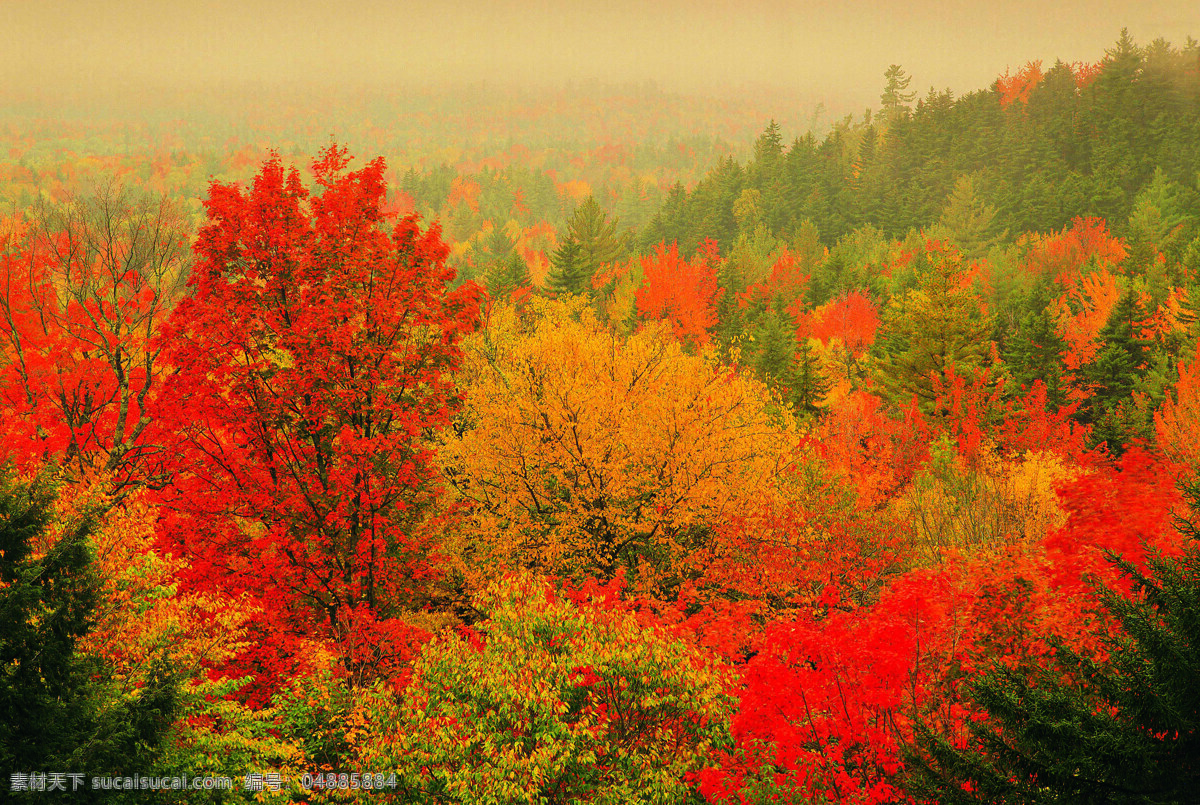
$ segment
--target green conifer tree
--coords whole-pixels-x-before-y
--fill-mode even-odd
[[[565,237],[551,259],[552,268],[549,278],[550,289],[555,293],[590,293],[592,278],[601,267],[621,260],[625,252],[624,240],[617,234],[617,221],[609,218],[591,195],[576,208],[567,224]]]
[[[754,334],[754,342],[755,346],[753,363],[760,376],[767,384],[777,388],[786,385],[795,346],[793,335],[776,311],[768,309],[763,316],[760,324]]]
[[[1132,393],[1138,386],[1151,355],[1149,342],[1142,337],[1140,323],[1146,315],[1137,292],[1131,288],[1122,294],[1103,329],[1097,334],[1098,351],[1095,360],[1083,369],[1083,376],[1093,390],[1081,413],[1085,421],[1093,425],[1094,441],[1107,443],[1110,449],[1119,452],[1127,442],[1139,436],[1149,436],[1150,422],[1134,407]]]
[[[954,189],[946,200],[938,225],[968,259],[979,259],[985,257],[989,249],[1000,240],[1001,235],[993,232],[996,213],[996,208],[979,198],[976,175],[965,174],[958,177]]]
[[[816,416],[824,410],[823,403],[831,388],[831,384],[824,373],[819,356],[813,348],[808,338],[801,337],[791,367],[789,379],[790,392],[789,397],[797,413],[803,416]]]
[[[911,81],[911,77],[907,75],[900,65],[891,64],[885,72],[884,76],[886,84],[880,99],[881,105],[885,118],[890,121],[894,120],[906,112],[915,97],[915,91],[907,91]]]
[[[527,263],[519,253],[512,251],[506,260],[494,264],[487,277],[487,288],[492,297],[498,299],[506,297],[517,290],[530,285],[530,275]]]
[[[53,487],[44,479],[19,484],[0,469],[0,768],[13,771],[76,771],[89,773],[124,774],[148,771],[179,708],[175,680],[164,663],[155,668],[149,684],[133,700],[122,696],[108,686],[106,670],[97,659],[80,654],[76,644],[93,628],[100,587],[93,566],[91,535],[97,526],[97,513],[89,512],[75,520],[60,524],[61,535],[43,556],[36,556],[33,549],[56,523]]]
[[[974,378],[984,367],[989,359],[991,322],[981,311],[980,302],[973,289],[963,286],[963,259],[956,251],[921,248],[912,260],[918,286],[892,302],[884,319],[883,336],[877,343],[880,353],[876,376],[880,385],[894,402],[904,404],[915,395],[923,410],[931,410],[937,397],[937,382],[951,366],[960,377]]]
[[[483,242],[483,259],[490,267],[498,263],[505,263],[515,247],[514,241],[509,237],[500,224],[495,223],[488,236]]]
[[[581,246],[576,240],[569,238],[561,243],[551,256],[551,269],[547,281],[547,289],[552,295],[575,294],[585,293],[590,288],[590,275],[585,264]]]
[[[1129,255],[1124,266],[1131,274],[1145,276],[1152,299],[1158,305],[1165,299],[1171,285],[1178,285],[1183,281],[1180,260],[1189,241],[1193,227],[1187,212],[1186,194],[1182,187],[1166,178],[1160,167],[1155,172],[1152,180],[1135,197],[1128,224]]]
[[[1058,324],[1050,310],[1050,281],[1043,281],[1034,286],[1027,311],[1005,340],[1002,355],[1013,380],[1020,386],[1031,387],[1039,380],[1046,385],[1048,407],[1055,410],[1066,404],[1063,355],[1067,345],[1058,332]]]

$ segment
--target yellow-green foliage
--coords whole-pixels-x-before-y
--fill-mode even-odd
[[[1070,471],[1051,454],[1030,452],[1019,459],[1003,460],[987,447],[982,450],[973,467],[967,467],[950,444],[943,440],[931,444],[932,461],[893,506],[899,519],[911,523],[918,564],[938,563],[946,550],[984,556],[1015,544],[1033,545],[1065,520],[1055,494],[1055,484],[1070,476]]]
[[[627,805],[682,802],[689,794],[684,774],[702,766],[714,742],[727,733],[731,701],[726,693],[724,671],[685,642],[640,624],[633,614],[572,603],[536,577],[526,576],[494,582],[476,600],[476,607],[489,616],[474,635],[453,635],[431,642],[417,662],[412,683],[398,701],[379,686],[366,696],[357,713],[362,725],[356,736],[364,768],[399,768],[403,783],[393,794],[395,802],[560,803],[584,801]]]
[[[191,780],[204,776],[230,777],[233,781],[233,790],[160,792],[161,801],[190,803],[219,802],[223,803],[286,802],[295,790],[293,782],[305,770],[303,752],[295,743],[272,734],[277,714],[271,709],[254,711],[227,697],[248,681],[223,679],[216,681],[191,680],[181,691],[184,716],[173,726],[164,755],[149,773],[156,776],[176,777],[186,773]],[[243,785],[247,774],[278,774],[284,783],[279,790],[252,791]]]

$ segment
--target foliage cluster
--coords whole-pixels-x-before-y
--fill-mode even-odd
[[[678,186],[646,228],[584,179],[566,177],[541,197],[499,165],[407,174],[393,197],[382,158],[356,168],[341,145],[325,148],[305,174],[271,154],[246,185],[212,182],[196,234],[175,204],[113,185],[17,211],[0,225],[0,456],[7,464],[0,501],[0,762],[34,771],[55,764],[101,773],[283,775],[281,791],[161,794],[161,801],[241,800],[490,802],[1055,801],[1181,800],[1194,782],[1196,537],[1197,408],[1200,229],[1195,182],[1196,44],[1137,46],[1125,35],[1098,66],[1028,67],[958,101],[936,93],[916,104],[901,67],[888,69],[881,115],[784,148],[779,126],[768,126],[745,167],[727,159],[690,190]],[[383,789],[297,791],[301,772],[346,774],[394,768]]]

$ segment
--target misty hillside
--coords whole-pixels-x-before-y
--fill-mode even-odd
[[[1078,216],[1102,216],[1123,236],[1137,196],[1154,179],[1156,171],[1181,194],[1172,213],[1194,211],[1200,150],[1200,50],[1193,40],[1178,48],[1161,39],[1139,48],[1127,35],[1113,45],[1106,60],[1096,65],[1058,63],[1047,69],[1032,63],[992,85],[957,98],[947,91],[917,92],[901,69],[884,88],[879,111],[867,119],[845,119],[824,139],[808,135],[784,143],[778,125],[767,130],[757,142],[753,159],[743,165],[726,162],[686,195],[677,190],[642,239],[645,243],[676,240],[689,252],[703,237],[714,237],[727,248],[737,234],[735,203],[747,190],[758,193],[770,232],[787,237],[808,219],[829,246],[858,227],[873,225],[891,238],[937,223],[948,208],[960,180],[969,180],[974,202],[994,209],[986,235],[1059,229]]]
[[[0,740],[1,800],[179,804],[744,805],[1124,804],[1196,802],[1200,771],[1200,43],[1121,35],[1105,46],[1096,31],[1117,17],[1178,34],[1191,6],[1114,4],[807,4],[488,4],[149,2],[118,0],[51,20],[61,4],[0,4],[0,281]]]

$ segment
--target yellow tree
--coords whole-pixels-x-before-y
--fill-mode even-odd
[[[58,501],[59,514],[66,519],[92,507],[105,513],[93,537],[100,592],[93,628],[81,642],[82,650],[103,658],[110,668],[112,679],[128,692],[144,685],[155,659],[163,655],[185,679],[201,676],[204,669],[221,665],[248,645],[245,624],[258,614],[244,602],[216,592],[180,592],[176,575],[187,565],[182,558],[161,553],[155,546],[157,513],[140,490],[129,495],[117,506],[107,492],[112,481],[103,474],[90,482],[64,485]]]
[[[472,337],[460,377],[465,396],[464,414],[445,440],[440,454],[446,478],[467,511],[468,524],[452,542],[468,576],[485,567],[488,574],[522,566],[566,576],[613,576],[623,568],[650,589],[680,578],[689,557],[715,540],[714,526],[743,509],[751,496],[771,493],[792,453],[794,435],[790,421],[764,385],[717,364],[711,355],[687,355],[664,326],[650,326],[627,338],[608,332],[580,299],[565,301],[534,300],[522,311],[497,305],[488,328]]]

